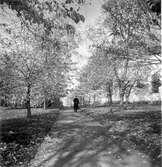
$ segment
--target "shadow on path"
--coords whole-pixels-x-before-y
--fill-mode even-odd
[[[149,157],[143,153],[135,149],[135,146],[129,142],[128,137],[129,131],[126,127],[124,128],[117,131],[112,130],[113,126],[111,124],[104,126],[99,123],[93,119],[84,115],[79,113],[75,113],[71,111],[62,111],[62,112],[56,126],[53,129],[40,148],[40,150],[35,158],[31,163],[31,167],[92,167],[159,167],[155,165],[152,166],[150,162]]]

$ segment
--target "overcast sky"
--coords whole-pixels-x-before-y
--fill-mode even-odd
[[[74,62],[78,62],[78,67],[79,69],[83,67],[87,62],[88,58],[91,54],[90,52],[89,54],[88,48],[90,43],[88,39],[87,38],[86,33],[85,33],[87,28],[90,26],[95,26],[96,19],[101,15],[101,7],[103,0],[93,0],[93,2],[91,4],[83,5],[80,10],[80,13],[84,15],[85,19],[85,21],[84,23],[80,22],[80,23],[76,25],[76,30],[80,32],[82,32],[81,35],[82,39],[83,39],[79,45],[79,48],[76,50],[79,52],[80,56],[76,55],[73,56],[73,60]]]

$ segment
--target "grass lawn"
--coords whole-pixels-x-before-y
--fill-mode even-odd
[[[39,146],[43,141],[44,138],[48,133],[55,122],[59,114],[59,110],[47,110],[46,113],[43,110],[39,109],[38,110],[34,109],[34,113],[31,119],[29,120],[25,118],[26,112],[25,110],[7,110],[3,112],[1,111],[0,116],[1,114],[0,128],[1,126],[0,133],[0,166],[3,167],[13,167],[22,166],[26,167],[30,161],[35,155]],[[37,115],[36,113],[37,110]],[[17,119],[16,117],[17,114]]]
[[[125,148],[128,146],[132,147],[130,149],[136,150],[148,156],[150,160],[152,165],[151,167],[161,167],[161,145],[160,141],[161,137],[161,112],[160,106],[143,105],[139,106],[139,105],[120,112],[117,107],[113,108],[113,113],[109,112],[110,108],[103,107],[99,108],[89,108],[79,111],[87,117],[91,117],[98,122],[103,125],[102,129],[104,132],[104,139],[107,144],[111,146],[114,145],[121,145],[119,151],[119,155],[122,152],[126,152]],[[49,133],[53,125],[56,121],[58,117],[59,113],[57,110],[47,110],[47,113],[40,109],[39,109],[37,114],[33,115],[31,120],[26,119],[23,115],[24,114],[23,110],[6,110],[5,113],[1,111],[2,116],[6,115],[6,119],[3,118],[0,122],[1,126],[1,135],[0,149],[1,153],[0,166],[3,167],[27,167],[31,159],[33,159],[36,153],[39,146],[43,141],[44,137]],[[91,130],[89,133],[94,137]],[[63,129],[56,129],[60,131]],[[32,113],[36,113],[36,109],[35,111]],[[18,118],[15,118],[17,114]]]
[[[119,112],[116,108],[114,111],[116,111],[114,113],[110,113],[108,108],[101,108],[85,109],[82,113],[94,119],[99,122],[103,125],[107,131],[107,133],[108,139],[112,138],[112,143],[121,143],[125,140],[128,145],[131,145],[134,150],[137,150],[143,153],[148,156],[151,162],[152,166],[153,167],[160,167],[161,165],[161,160],[162,156],[161,151],[161,111],[160,106],[141,106],[143,105],[132,108],[134,109],[124,110]]]

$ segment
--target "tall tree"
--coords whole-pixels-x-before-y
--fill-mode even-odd
[[[147,65],[156,63],[160,63],[160,60],[158,58],[152,59],[153,56],[158,56],[151,53],[150,57],[146,56],[150,53],[150,48],[152,48],[153,46],[149,46],[152,45],[151,41],[153,42],[155,48],[155,44],[158,48],[159,46],[159,42],[151,40],[148,36],[151,33],[149,27],[150,29],[150,23],[148,19],[144,13],[144,11],[141,11],[137,3],[137,1],[128,1],[122,0],[118,1],[114,0],[115,1],[108,1],[103,7],[104,10],[107,15],[107,17],[104,22],[108,25],[111,30],[114,37],[113,44],[108,47],[107,48],[109,54],[113,55],[114,62],[116,61],[118,63],[114,63],[114,72],[118,83],[121,105],[122,105],[124,101],[124,97],[127,87],[130,87],[129,75],[128,71],[130,66],[135,65],[141,63],[141,65]],[[117,65],[118,67],[120,63],[120,69],[117,69]]]
[[[26,95],[27,115],[29,118],[31,115],[31,105],[30,107],[31,100],[31,96],[34,90],[39,90],[35,86],[42,84],[43,90],[44,97],[47,91],[52,88],[52,93],[60,94],[58,95],[63,97],[64,92],[62,87],[66,87],[66,79],[69,68],[71,63],[70,58],[71,57],[70,52],[76,45],[73,37],[64,30],[53,27],[50,32],[46,30],[43,25],[34,24],[29,22],[28,27],[25,22],[21,19],[24,19],[23,16],[20,18],[16,16],[16,13],[7,8],[3,9],[6,10],[13,14],[12,17],[11,22],[2,25],[3,32],[0,44],[2,49],[1,51],[2,55],[1,59],[3,62],[3,55],[10,55],[10,59],[12,60],[13,64],[12,68],[15,75],[15,79],[19,81],[19,86],[24,88],[24,91],[26,91]],[[30,30],[34,30],[35,34],[34,32]],[[58,26],[60,22],[59,21]]]

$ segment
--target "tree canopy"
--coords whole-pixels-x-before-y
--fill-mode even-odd
[[[83,76],[84,74],[86,79],[87,85],[92,89],[107,88],[105,89],[108,93],[109,97],[109,101],[111,101],[113,93],[112,89],[119,93],[121,103],[122,105],[124,101],[124,97],[127,102],[132,90],[136,89],[140,89],[144,88],[147,84],[148,78],[150,77],[150,73],[154,65],[158,66],[161,62],[160,53],[161,55],[160,48],[161,48],[159,35],[160,31],[159,26],[151,23],[150,17],[148,14],[149,11],[142,10],[138,2],[139,1],[115,0],[109,0],[102,6],[104,14],[103,20],[98,23],[96,27],[90,28],[88,32],[88,36],[92,43],[91,50],[93,52],[92,56],[89,60],[88,64],[83,71]]]

